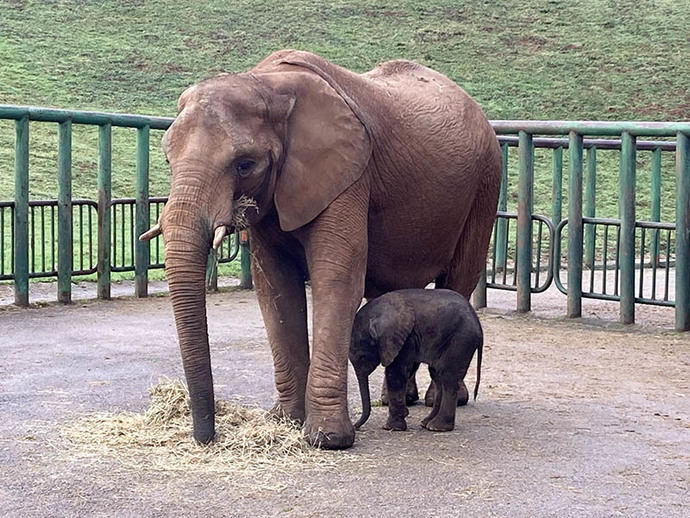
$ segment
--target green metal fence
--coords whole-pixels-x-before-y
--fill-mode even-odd
[[[516,291],[518,311],[530,311],[532,295],[547,290],[553,282],[567,297],[567,315],[580,317],[583,297],[619,301],[621,322],[634,322],[635,303],[675,306],[676,329],[690,330],[690,123],[539,121],[492,121],[503,150],[503,176],[496,222],[486,272],[475,293],[477,305],[485,305],[487,288]],[[150,132],[164,130],[172,123],[171,118],[0,105],[0,119],[15,119],[15,201],[0,203],[0,279],[14,279],[16,304],[25,305],[29,302],[29,277],[57,276],[59,301],[69,302],[71,276],[97,272],[99,298],[109,298],[111,272],[135,271],[135,295],[147,296],[148,269],[163,267],[164,259],[160,238],[144,244],[136,239],[158,216],[166,199],[148,197]],[[58,199],[53,201],[29,201],[29,121],[58,124]],[[99,127],[98,201],[72,199],[72,124]],[[112,127],[136,128],[136,191],[134,199],[111,199]],[[619,206],[618,218],[598,217],[596,189],[599,163],[612,152],[618,162]],[[636,220],[637,159],[644,153],[650,154],[650,221]],[[675,153],[675,189],[664,194],[674,202],[675,223],[661,222],[662,191],[661,186],[662,157]],[[540,202],[544,215],[535,212],[535,166],[545,168],[543,156],[535,157],[535,150],[551,152],[551,189]],[[218,256],[209,258],[209,271],[213,273],[215,264],[233,259],[239,250],[248,251],[235,235]],[[243,286],[250,286],[248,253],[242,253]],[[567,163],[567,189],[563,189],[564,163]],[[562,206],[565,196],[568,200],[565,219]],[[517,148],[517,165],[511,155],[512,148]],[[518,175],[511,183],[510,171]]]
[[[534,278],[542,269],[540,262],[547,253],[541,245],[542,225],[534,226],[534,178],[535,149],[543,148],[552,150],[551,219],[555,227],[549,242],[552,252],[553,278],[557,288],[567,295],[567,316],[580,317],[583,297],[620,301],[620,322],[634,323],[636,303],[675,307],[675,328],[690,331],[690,147],[689,143],[690,123],[545,121],[492,121],[502,146],[504,160],[503,179],[499,201],[499,213],[490,250],[487,277],[479,283],[477,299],[480,305],[485,302],[487,286],[517,291],[517,311],[530,311],[532,294],[544,290]],[[598,156],[603,152],[616,152],[618,164],[618,218],[596,218],[596,192]],[[650,197],[651,221],[636,220],[638,176],[637,163],[643,152],[650,155]],[[509,147],[518,146],[517,188],[512,189],[517,198],[517,212],[505,213],[510,183],[508,179]],[[662,153],[670,154],[675,152],[675,188],[661,192]],[[675,223],[660,223],[662,200],[673,202]],[[567,150],[568,189],[563,190],[563,150]],[[562,218],[561,206],[564,193],[568,198],[566,218]],[[510,235],[510,218],[517,220],[515,231]],[[567,280],[564,284],[560,275],[565,268]],[[638,137],[648,137],[661,140],[638,140]],[[567,229],[565,248],[561,243]],[[512,269],[512,279],[505,273]]]
[[[135,271],[135,296],[146,297],[148,288],[148,269],[163,267],[164,261],[161,241],[142,242],[135,238],[149,228],[150,221],[159,215],[166,198],[149,198],[149,151],[151,130],[166,130],[174,119],[170,118],[6,105],[0,105],[0,119],[13,119],[15,123],[15,201],[0,203],[0,279],[14,279],[15,304],[25,307],[29,302],[29,278],[58,277],[58,301],[68,303],[71,299],[71,280],[74,275],[97,273],[98,298],[110,298],[111,272]],[[29,121],[58,124],[58,158],[57,162],[58,200],[46,201],[29,200]],[[74,124],[95,126],[99,128],[98,201],[72,199],[72,128]],[[112,199],[112,131],[113,127],[136,128],[136,186],[134,199]],[[241,247],[237,235],[229,236],[214,261],[228,262],[235,258],[240,248],[246,254],[246,247]]]
[[[30,200],[29,205],[29,279],[57,277],[58,270],[57,265],[60,259],[57,247],[56,232],[58,200]],[[94,200],[74,199],[72,203],[72,276],[95,274],[98,270],[98,205]],[[137,199],[131,198],[111,199],[111,220],[110,272],[135,272],[135,248],[137,240],[135,211]],[[14,202],[0,202],[0,280],[11,280],[15,278],[14,267]],[[238,256],[241,245],[238,232],[226,237],[214,255],[214,263],[229,263]],[[159,236],[150,241],[149,259],[147,270],[164,268],[164,249],[162,240]],[[148,201],[151,222],[157,220],[167,199],[163,197],[151,197]],[[217,283],[217,279],[209,278],[209,284]]]

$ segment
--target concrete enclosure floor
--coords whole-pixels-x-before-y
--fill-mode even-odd
[[[274,488],[254,488],[205,475],[126,467],[117,457],[105,456],[87,463],[60,450],[60,434],[65,424],[94,411],[144,410],[148,402],[148,389],[161,376],[183,378],[170,302],[167,297],[82,302],[27,309],[7,307],[0,310],[0,496],[4,517],[79,516],[397,516],[490,516],[515,517],[556,516],[687,516],[690,479],[690,334],[671,332],[673,311],[659,309],[638,315],[645,325],[623,326],[616,324],[616,306],[585,306],[584,319],[565,320],[556,304],[535,301],[537,316],[514,314],[514,293],[502,298],[489,293],[490,309],[480,312],[486,339],[480,398],[458,411],[455,431],[432,434],[418,425],[428,410],[420,404],[411,408],[407,432],[382,431],[387,409],[375,406],[370,420],[357,435],[355,446],[339,455],[346,461],[327,471],[305,468],[287,476]],[[271,356],[254,292],[230,290],[207,296],[216,397],[236,398],[268,408],[275,397]],[[354,377],[350,371],[350,410],[354,419],[361,405]],[[370,382],[374,396],[381,382],[380,368]],[[427,369],[420,369],[420,386],[428,383]],[[470,387],[474,382],[474,365],[467,377]]]

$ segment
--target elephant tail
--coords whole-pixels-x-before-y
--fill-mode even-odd
[[[371,406],[369,386],[368,376],[361,372],[357,372],[357,376],[362,403],[362,414],[359,420],[354,425],[355,429],[359,429],[369,418],[371,410]]]
[[[480,383],[481,373],[482,356],[483,350],[483,336],[480,336],[479,344],[477,348],[477,366],[476,381],[474,391],[474,400],[476,400],[478,393]]]

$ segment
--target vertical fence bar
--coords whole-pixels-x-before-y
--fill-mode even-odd
[[[5,212],[4,207],[0,207],[0,275],[5,275]]]
[[[16,137],[15,144],[15,179],[14,234],[14,278],[15,304],[21,306],[28,306],[29,302],[29,120],[27,116],[15,122]]]
[[[242,230],[240,233],[240,262],[241,266],[240,281],[240,288],[247,289],[252,289],[253,283],[251,274],[250,247],[248,231]]]
[[[586,176],[584,186],[583,212],[585,217],[595,217],[596,209],[596,147],[593,146],[587,149],[586,158]],[[584,249],[585,264],[589,269],[594,269],[595,238],[596,226],[589,224],[584,229],[584,233],[585,251]]]
[[[222,243],[218,250],[211,249],[208,256],[206,274],[206,285],[207,291],[218,291],[218,258],[221,253],[222,247]]]
[[[567,314],[568,318],[576,318],[581,316],[582,302],[582,267],[583,245],[582,201],[583,181],[583,136],[575,132],[570,132],[569,139],[569,174],[568,197],[568,259]]]
[[[635,197],[636,175],[636,138],[628,132],[623,132],[622,136],[619,183],[620,187],[619,203],[621,223],[620,246],[620,322],[626,324],[634,323],[635,317],[635,278]]]
[[[531,281],[532,259],[532,222],[534,161],[534,149],[532,135],[520,130],[519,135],[519,169],[518,192],[517,264],[516,268],[517,282],[517,312],[528,312],[531,308]]]
[[[675,301],[675,328],[679,331],[690,331],[690,136],[679,132],[677,136],[676,159],[676,264]]]
[[[111,166],[112,150],[111,146],[112,138],[112,129],[110,124],[99,126],[99,158],[98,181],[98,253],[97,270],[98,274],[97,285],[97,295],[99,299],[110,299],[111,251]]]
[[[141,241],[137,238],[149,229],[149,169],[150,129],[148,125],[137,129],[137,150],[136,173],[136,222],[132,238],[135,244],[135,297],[146,297],[148,290],[148,271],[150,246],[148,241]]]
[[[508,157],[509,147],[507,143],[501,145],[502,157],[502,173],[498,204],[497,210],[502,211],[507,211],[507,196],[508,174]],[[495,241],[496,245],[496,264],[500,265],[504,265],[506,261],[507,248],[506,231],[506,220],[500,217],[497,222]]]
[[[57,298],[59,302],[67,304],[71,302],[71,280],[74,260],[73,251],[72,224],[72,173],[71,169],[72,149],[72,123],[70,119],[59,124],[58,151],[58,260],[57,268],[58,288]]]
[[[554,225],[557,226],[562,219],[562,180],[563,158],[563,147],[558,147],[553,150],[552,165],[552,220]]]
[[[661,149],[657,148],[652,151],[651,174],[651,221],[659,222],[661,217]],[[659,261],[659,229],[652,229],[651,233],[651,243],[650,248],[651,260],[654,276],[656,276],[656,267]]]

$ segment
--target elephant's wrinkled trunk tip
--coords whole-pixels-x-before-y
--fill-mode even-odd
[[[193,412],[193,436],[196,441],[201,444],[209,444],[215,439],[215,417],[214,413],[200,416],[195,412]]]

